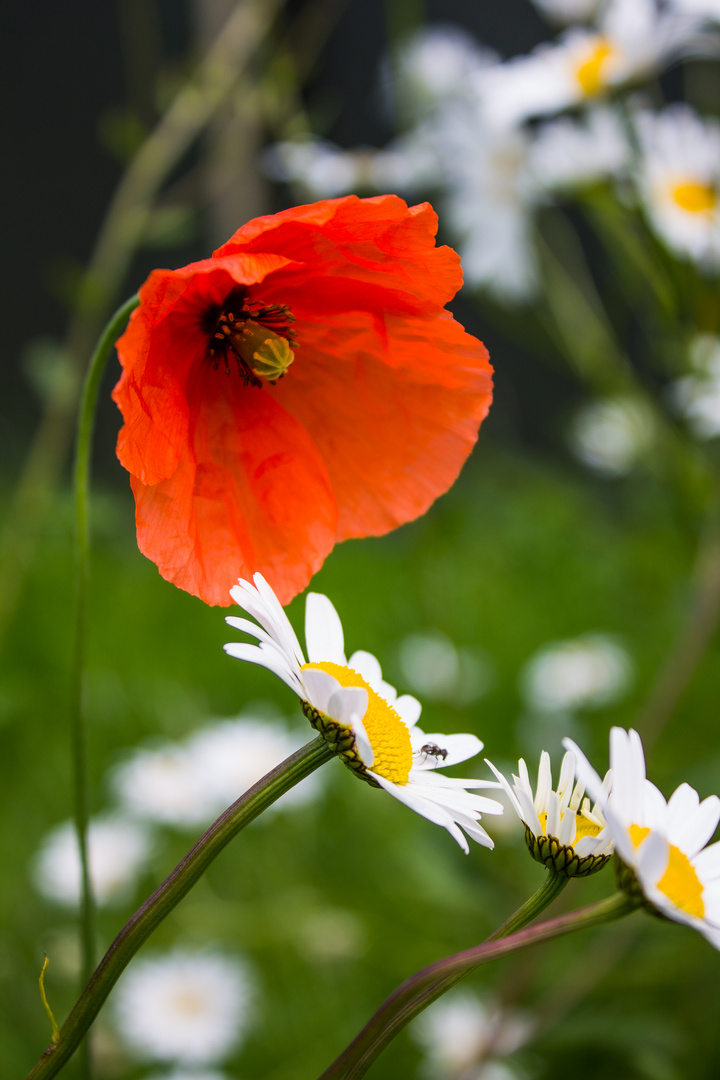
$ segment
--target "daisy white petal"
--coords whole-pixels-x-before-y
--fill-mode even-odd
[[[275,648],[255,646],[245,643],[229,643],[224,646],[225,652],[231,657],[253,663],[266,668],[281,678],[295,693],[300,693],[302,689],[302,683],[296,673],[287,662],[286,657]]]
[[[353,728],[358,751],[363,762],[368,770],[373,766],[375,754],[361,718],[357,715],[353,717]]]
[[[720,880],[720,842],[717,842],[705,848],[696,856],[695,863],[699,871],[702,872],[704,878],[709,881]]]
[[[368,693],[363,687],[340,687],[328,700],[327,713],[343,725],[351,728],[353,717],[364,716],[368,707]]]
[[[374,689],[378,690],[382,683],[382,672],[380,664],[376,657],[372,654],[364,650],[358,650],[352,654],[348,661],[348,666],[360,674],[370,685]]]
[[[344,637],[342,625],[336,610],[329,599],[322,594],[308,593],[306,600],[305,635],[309,662],[324,660],[344,665],[346,661],[344,650]]]
[[[395,709],[409,729],[413,729],[417,723],[421,714],[422,707],[419,701],[413,695],[405,694],[397,697],[393,703]]]
[[[692,856],[697,854],[713,836],[720,820],[720,799],[716,796],[710,796],[701,802],[697,793],[688,784],[682,784],[676,791],[668,802],[668,839]],[[695,850],[690,850],[694,844]]]

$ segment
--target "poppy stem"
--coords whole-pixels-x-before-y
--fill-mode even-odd
[[[53,1041],[27,1076],[25,1080],[49,1080],[56,1075],[74,1054],[123,970],[151,934],[192,888],[212,862],[235,836],[281,796],[320,766],[336,756],[322,737],[318,737],[294,753],[249,789],[214,822],[165,880],[135,913],[115,938],[59,1032],[58,1041]]]
[[[382,1051],[410,1021],[466,974],[482,964],[533,944],[553,939],[575,930],[612,921],[632,912],[637,906],[634,900],[620,892],[603,901],[547,921],[529,929],[520,929],[537,914],[564,886],[550,876],[536,894],[482,944],[431,964],[406,980],[386,1000],[354,1040],[321,1076],[318,1080],[359,1080]]]
[[[140,302],[135,294],[115,312],[102,332],[89,363],[82,391],[77,423],[73,477],[75,534],[74,539],[75,607],[75,627],[73,648],[70,710],[71,716],[71,745],[75,822],[81,866],[81,894],[80,929],[82,950],[81,987],[88,981],[94,967],[95,929],[94,901],[88,856],[89,801],[87,759],[87,732],[83,704],[83,693],[90,572],[90,544],[89,511],[92,440],[98,395],[107,360],[132,311]],[[90,1072],[88,1064],[85,1071],[88,1077]]]

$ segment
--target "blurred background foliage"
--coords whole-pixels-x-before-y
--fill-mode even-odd
[[[610,725],[638,725],[648,741],[649,773],[666,794],[685,779],[705,795],[718,790],[720,542],[717,537],[717,452],[670,407],[667,386],[691,370],[686,350],[694,335],[720,330],[717,278],[671,254],[633,211],[602,186],[543,207],[536,220],[542,286],[536,295],[509,305],[481,288],[465,290],[453,307],[458,318],[487,343],[496,369],[496,399],[478,446],[456,486],[424,518],[387,537],[346,543],[334,552],[312,585],[331,597],[343,619],[348,646],[375,652],[389,681],[423,699],[425,730],[474,731],[499,766],[547,749],[559,766],[561,736],[569,733],[603,766]],[[46,989],[59,1019],[76,997],[78,961],[74,912],[39,895],[34,859],[49,831],[70,817],[69,680],[73,601],[68,449],[77,382],[96,325],[156,265],[176,266],[203,256],[249,217],[301,201],[291,179],[270,181],[261,167],[267,147],[311,132],[346,150],[383,146],[397,134],[377,88],[384,57],[425,24],[452,23],[505,56],[524,53],[556,32],[529,1],[332,0],[240,5],[249,20],[236,40],[255,40],[251,54],[228,60],[228,84],[207,116],[163,158],[154,189],[116,213],[121,235],[92,255],[113,191],[236,5],[222,0],[125,0],[97,5],[77,0],[51,8],[33,1],[6,10],[4,115],[14,158],[3,174],[5,346],[2,439],[6,514],[2,553],[0,727],[3,804],[0,974],[3,1074],[23,1076],[50,1038],[36,985],[44,951],[51,957]],[[157,933],[147,950],[212,947],[247,959],[256,989],[252,1022],[241,1046],[211,1066],[234,1079],[301,1080],[319,1075],[396,983],[431,960],[479,942],[538,886],[543,871],[527,857],[518,821],[485,821],[498,846],[463,857],[446,835],[330,763],[316,798],[256,824],[236,840]],[[466,981],[478,998],[528,1017],[528,1032],[501,1066],[423,1057],[423,1035],[404,1033],[372,1068],[375,1077],[548,1078],[569,1067],[586,1077],[714,1078],[720,1053],[718,956],[705,941],[685,928],[636,914],[629,922],[544,947],[480,971]],[[301,739],[306,727],[293,698],[270,674],[229,660],[222,614],[166,584],[136,550],[128,480],[113,457],[119,417],[109,398],[118,367],[109,372],[98,425],[93,523],[92,609],[86,699],[93,814],[113,808],[112,771],[139,747],[183,739],[213,719],[280,712]],[[549,707],[533,695],[528,663],[550,645],[598,635],[622,656],[623,676],[604,698],[589,691]],[[594,468],[571,450],[578,411],[629,388],[651,416],[652,439],[640,439],[627,468]],[[152,854],[124,902],[100,911],[99,950],[188,849],[196,832],[157,826]],[[134,1057],[106,1010],[96,1029],[97,1078],[169,1076],[172,1068]],[[652,89],[672,101],[691,89],[705,116],[720,108],[718,64],[702,59],[675,66]],[[568,887],[557,908],[576,906],[611,892],[612,870]],[[450,665],[448,677],[422,681],[427,658]],[[122,228],[140,205],[143,217],[130,242]],[[288,609],[296,628],[302,628],[302,598]]]

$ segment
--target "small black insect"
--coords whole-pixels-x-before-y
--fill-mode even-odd
[[[448,752],[447,750],[437,746],[436,744],[429,743],[422,746],[420,752],[428,756],[432,756],[438,759],[440,758],[444,761],[447,757]]]

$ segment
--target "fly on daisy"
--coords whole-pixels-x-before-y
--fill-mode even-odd
[[[437,765],[450,766],[476,755],[484,745],[473,734],[426,734],[417,725],[422,706],[412,695],[398,696],[394,687],[383,680],[380,664],[372,654],[359,650],[346,659],[342,624],[329,598],[313,592],[307,595],[305,632],[308,660],[274,592],[258,572],[251,583],[242,579],[231,591],[232,599],[256,621],[229,616],[228,625],[257,639],[258,644],[229,643],[224,650],[233,657],[266,667],[280,677],[300,698],[305,715],[343,761],[359,777],[384,790],[427,819],[445,828],[467,854],[469,849],[464,833],[485,847],[493,848],[493,842],[479,823],[481,813],[501,814],[503,805],[492,799],[475,794],[467,789],[498,788],[496,782],[448,777],[437,771]]]
[[[643,905],[668,918],[691,926],[704,935],[716,948],[720,949],[720,841],[707,846],[720,820],[720,799],[714,794],[700,801],[698,793],[686,783],[681,784],[667,802],[662,794],[647,778],[642,742],[637,732],[615,727],[610,733],[610,764],[613,777],[612,790],[609,796],[598,775],[572,740],[564,739],[564,745],[575,754],[579,773],[591,793],[601,802],[609,833],[614,841],[619,863],[619,882],[624,891]]]
[[[598,805],[591,806],[590,800],[584,797],[585,785],[581,780],[575,783],[576,767],[574,754],[568,751],[563,758],[557,789],[553,789],[550,756],[543,750],[539,764],[537,787],[534,797],[526,763],[521,758],[518,766],[519,776],[513,775],[513,787],[492,763],[487,763],[502,785],[512,805],[525,827],[526,843],[533,857],[544,865],[568,877],[587,876],[602,868],[608,862],[613,850],[613,843]],[[606,788],[611,780],[609,773],[605,781]]]

